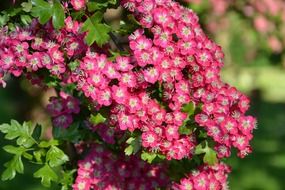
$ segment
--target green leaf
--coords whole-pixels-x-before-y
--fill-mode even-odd
[[[107,119],[100,114],[102,113],[98,113],[95,115],[91,114],[90,118],[90,122],[95,125],[97,125],[101,123],[104,123],[106,120]]]
[[[31,12],[32,10],[32,16],[37,17],[38,17],[40,23],[43,24],[47,23],[52,17],[52,22],[55,29],[59,29],[63,27],[64,26],[64,22],[65,16],[64,10],[62,6],[58,0],[54,0],[54,1],[50,3],[43,0],[31,0],[33,6]]]
[[[73,176],[76,171],[75,169],[73,170],[67,171],[63,171],[62,173],[62,177],[60,181],[60,182],[62,185],[62,186],[61,190],[68,190],[72,189],[70,188],[72,185],[74,181],[74,177]]]
[[[37,163],[42,164],[43,163],[42,158],[43,157],[47,154],[46,153],[44,149],[39,149],[41,150],[35,151],[34,150],[33,154],[35,158]]]
[[[92,16],[87,18],[85,22],[83,24],[82,29],[81,27],[82,32],[87,32],[87,35],[85,36],[85,40],[88,45],[90,46],[95,42],[100,46],[101,46],[106,43],[107,43],[110,38],[109,34],[108,34],[111,30],[110,26],[107,25],[102,23],[101,22],[103,18],[103,14],[101,12],[97,12],[92,15]]]
[[[29,25],[32,21],[31,17],[28,15],[20,15],[20,18],[23,24],[25,25]]]
[[[0,15],[0,27],[2,27],[7,24],[7,23],[9,20],[9,16],[6,14],[2,14],[4,15]]]
[[[93,12],[97,10],[104,9],[102,8],[107,8],[109,4],[114,5],[117,3],[117,0],[96,0],[96,2],[89,2],[87,3],[87,7],[89,12]]]
[[[195,108],[195,104],[193,102],[189,102],[191,103],[185,104],[182,108],[182,112],[188,113],[188,117],[194,114]]]
[[[27,159],[30,160],[34,159],[33,158],[33,155],[30,154],[26,152],[23,152],[22,156]]]
[[[51,147],[47,153],[46,155],[46,159],[51,167],[55,167],[59,166],[63,164],[69,160],[68,156],[66,155],[65,154],[62,150],[55,146],[51,146]]]
[[[29,2],[25,2],[21,3],[21,4],[23,11],[28,12],[30,12],[32,8],[32,4],[31,1],[27,1]]]
[[[78,67],[80,64],[81,63],[77,60],[74,61],[69,63],[68,65],[71,71],[75,71]]]
[[[135,154],[140,150],[141,146],[141,137],[131,137],[125,142],[130,145],[126,147],[125,151],[124,151],[127,156],[129,156],[133,154]]]
[[[204,155],[203,159],[204,163],[211,165],[215,165],[218,161],[216,154],[216,153],[213,149],[209,147],[207,141],[206,144],[204,148],[203,147],[202,143],[200,143],[197,147],[196,145],[195,153],[196,155],[203,154],[204,154]]]
[[[58,141],[54,139],[53,139],[49,141],[41,141],[41,143],[39,145],[40,148],[49,148],[47,147],[55,146],[59,145]]]
[[[11,180],[14,178],[15,178],[16,174],[16,171],[15,170],[11,168],[7,168],[2,174],[1,179],[2,181]]]
[[[31,11],[32,11],[32,16],[37,17],[38,17],[40,23],[43,24],[44,24],[49,21],[52,16],[53,12],[52,11],[52,5],[49,3],[43,0],[31,0],[33,7]]]
[[[133,146],[129,145],[129,147],[128,145],[126,149],[125,147],[124,153],[125,151],[125,155],[129,156],[133,154],[134,150],[133,151]]]
[[[1,132],[6,134],[5,137],[5,139],[12,140],[18,138],[16,142],[17,142],[18,145],[21,145],[27,148],[31,147],[32,145],[36,143],[36,141],[32,138],[33,128],[32,123],[30,122],[24,122],[23,125],[20,125],[17,121],[13,120],[11,120],[11,124],[4,124],[0,125],[0,130]]]
[[[59,1],[56,0],[53,5],[52,11],[53,10],[52,18],[52,22],[55,29],[59,29],[63,27],[64,25],[65,15],[64,10],[62,6]]]
[[[206,163],[210,165],[214,165],[218,162],[217,158],[216,153],[213,149],[209,149],[205,154],[203,159],[204,163]]]
[[[188,127],[186,125],[182,125],[179,129],[179,133],[183,135],[188,135],[192,133],[192,130]]]
[[[142,160],[146,161],[151,164],[153,160],[157,157],[157,154],[144,151],[143,153],[142,151],[141,158]]]
[[[34,177],[37,178],[41,178],[41,181],[42,185],[46,187],[50,187],[52,181],[56,182],[58,181],[58,177],[56,173],[54,172],[50,166],[46,164],[45,166],[41,168],[36,172],[34,173]]]
[[[26,150],[27,152],[27,149],[23,147],[16,147],[11,145],[7,145],[2,148],[7,152],[11,154],[20,155],[22,155]]]
[[[22,173],[24,172],[24,168],[22,160],[20,155],[15,155],[12,160],[9,160],[11,161],[5,163],[4,165],[6,168],[7,169],[3,172],[2,176],[2,180],[4,180],[2,181],[9,180],[13,179],[16,175],[17,171],[18,173]]]

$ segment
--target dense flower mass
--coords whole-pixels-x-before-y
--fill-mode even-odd
[[[175,190],[205,190],[228,190],[227,179],[228,174],[230,171],[229,167],[223,163],[219,163],[221,164],[217,164],[214,166],[202,166],[198,169],[193,171],[192,172],[187,178],[182,178],[179,184],[174,184],[172,188]]]
[[[247,97],[239,92],[234,88],[222,82],[220,78],[220,69],[223,65],[223,53],[220,48],[206,36],[199,25],[197,16],[191,11],[172,1],[140,1],[126,1],[123,5],[131,10],[135,11],[141,24],[153,34],[153,38],[150,38],[143,34],[142,30],[136,31],[130,38],[130,46],[138,65],[142,67],[143,83],[147,82],[150,85],[156,83],[162,84],[163,102],[168,107],[162,108],[156,103],[147,103],[152,109],[158,108],[152,112],[152,118],[145,121],[156,124],[150,128],[148,123],[147,130],[143,129],[145,136],[150,136],[151,143],[145,143],[146,147],[162,149],[164,144],[174,144],[186,137],[178,134],[178,129],[187,118],[187,114],[181,112],[183,106],[191,101],[197,105],[202,104],[200,113],[195,116],[195,120],[200,126],[205,128],[209,136],[213,138],[216,143],[216,149],[220,158],[230,156],[230,147],[235,146],[239,151],[239,156],[243,157],[252,150],[250,149],[249,142],[252,138],[251,132],[255,126],[255,120],[250,116],[244,115],[249,106],[249,101]],[[178,159],[188,156],[190,152],[176,152],[172,149],[173,158]],[[157,125],[163,126],[160,135],[155,131]],[[132,118],[134,114],[127,114],[126,118]],[[169,139],[168,128],[173,133]],[[192,145],[195,141],[190,142],[188,150]],[[165,119],[170,116],[173,119]],[[164,139],[161,133],[166,135]],[[182,151],[185,148],[177,148]],[[158,114],[159,118],[153,116]]]
[[[61,87],[73,84],[78,92],[89,100],[88,111],[103,112],[108,114],[100,124],[87,124],[93,131],[98,133],[105,144],[118,145],[115,133],[120,132],[126,135],[135,134],[143,151],[151,153],[156,153],[168,160],[192,159],[195,154],[195,148],[205,142],[211,141],[211,148],[217,152],[218,159],[229,157],[233,146],[237,148],[239,157],[243,157],[251,152],[250,142],[256,122],[254,118],[245,114],[249,107],[249,99],[235,88],[221,81],[220,74],[224,56],[221,48],[208,38],[200,27],[197,16],[193,11],[182,6],[177,2],[169,0],[125,0],[120,3],[133,14],[142,27],[132,33],[129,37],[129,44],[128,55],[111,56],[108,51],[109,45],[104,48],[95,45],[89,48],[84,42],[85,32],[81,32],[82,23],[69,16],[65,20],[65,27],[56,31],[50,23],[41,26],[36,19],[29,28],[18,28],[10,34],[3,28],[0,32],[0,85],[5,86],[5,76],[11,74],[17,77],[23,74],[28,75],[32,83],[43,84],[49,75],[49,80],[56,79]],[[94,145],[90,153],[78,163],[77,179],[73,186],[74,190],[102,189],[153,189],[170,184],[160,165],[150,165],[143,162],[135,156],[128,157],[112,154],[105,146]],[[229,168],[221,163],[210,167],[207,163],[173,186],[174,189],[195,189],[199,190],[214,189],[227,189],[226,180]],[[59,97],[52,97],[47,109],[53,120],[54,127],[61,127],[68,128],[73,122],[73,116],[80,113],[80,101],[75,97],[61,92]],[[83,0],[72,0],[71,4],[75,10],[84,10],[87,2]],[[191,111],[184,108],[191,105],[195,108]],[[187,133],[181,130],[187,128]]]
[[[153,190],[159,187],[165,187],[169,185],[169,180],[165,174],[165,168],[163,168],[159,165],[151,165],[146,163],[135,157],[125,157],[124,155],[118,156],[107,150],[103,146],[99,145],[95,145],[84,159],[78,162],[78,175],[75,183],[73,186],[73,190],[84,190],[95,189],[102,190],[100,189],[109,190],[138,190],[136,189],[145,190]]]

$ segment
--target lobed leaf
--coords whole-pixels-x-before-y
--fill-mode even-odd
[[[97,12],[92,15],[92,16],[87,18],[83,25],[81,29],[83,32],[87,32],[86,36],[85,37],[85,42],[90,46],[95,42],[100,46],[101,46],[109,41],[110,37],[108,33],[111,31],[110,25],[109,27],[108,25],[101,23],[101,22],[103,18],[103,14],[101,12]]]
[[[34,173],[34,177],[37,178],[41,178],[41,181],[42,185],[46,187],[50,187],[52,181],[56,182],[58,181],[58,177],[56,173],[53,170],[48,164],[46,164],[36,172]]]
[[[55,146],[51,146],[51,147],[48,151],[46,155],[46,159],[51,167],[55,167],[59,166],[63,164],[69,160],[68,156],[66,155],[65,154],[62,150]]]

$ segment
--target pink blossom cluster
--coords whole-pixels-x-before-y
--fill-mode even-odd
[[[73,120],[73,115],[71,114],[78,114],[80,111],[80,104],[79,100],[73,97],[62,92],[60,93],[60,97],[51,97],[47,106],[47,110],[50,115],[52,118],[53,126],[57,127],[61,127],[65,128],[69,127],[72,124]]]
[[[98,110],[104,105],[110,108],[110,117],[107,122],[123,131],[127,130],[131,131],[138,130],[142,132],[142,146],[148,149],[157,151],[167,156],[167,160],[174,159],[191,158],[197,143],[195,134],[183,135],[179,134],[179,128],[189,119],[188,114],[182,111],[183,105],[193,102],[197,107],[201,106],[201,112],[195,116],[195,121],[207,131],[208,135],[214,139],[219,158],[228,157],[232,146],[238,148],[241,158],[251,151],[249,144],[255,124],[254,118],[244,115],[248,107],[249,99],[234,88],[222,82],[219,75],[223,62],[223,54],[220,48],[205,35],[198,22],[198,18],[194,12],[172,1],[146,0],[148,1],[122,1],[123,5],[133,11],[139,21],[148,31],[152,37],[147,37],[142,29],[135,31],[130,37],[131,56],[118,56],[115,61],[110,61],[106,54],[95,52],[86,46],[83,40],[84,34],[79,33],[80,24],[69,17],[66,20],[66,27],[59,31],[55,31],[48,23],[42,30],[37,30],[37,23],[34,23],[30,30],[19,30],[9,35],[4,34],[0,43],[2,55],[0,61],[1,73],[11,73],[18,77],[23,71],[30,72],[35,72],[43,68],[48,69],[51,74],[62,79],[62,86],[66,83],[75,83],[80,91],[93,102]],[[60,114],[55,123],[67,122],[61,126],[69,126],[72,118]],[[79,66],[74,69],[69,69],[67,63],[74,60],[79,61]],[[153,93],[158,93],[159,97],[154,97]],[[53,104],[58,103],[53,99]]]
[[[84,34],[79,33],[80,25],[77,21],[72,21],[71,17],[68,17],[65,21],[66,27],[59,31],[54,30],[51,24],[48,24],[40,28],[38,27],[39,23],[34,20],[31,26],[27,29],[19,28],[14,32],[8,34],[4,27],[0,33],[1,37],[0,44],[0,82],[3,86],[5,84],[3,80],[4,75],[8,73],[12,74],[17,77],[23,73],[34,73],[41,69],[47,69],[54,76],[55,76],[61,79],[67,70],[67,61],[80,55],[87,47],[83,40]]]
[[[198,22],[198,17],[190,10],[183,7],[177,3],[170,0],[164,1],[155,0],[141,1],[126,1],[123,5],[136,13],[140,23],[153,35],[152,39],[143,34],[142,30],[136,31],[130,38],[130,47],[139,66],[142,67],[143,80],[149,84],[158,83],[162,85],[163,91],[163,103],[167,105],[169,109],[162,108],[164,113],[159,117],[161,124],[156,121],[157,119],[152,116],[152,121],[148,119],[147,133],[152,132],[150,143],[144,142],[145,132],[143,134],[143,145],[162,150],[161,145],[161,141],[165,144],[165,140],[171,143],[171,138],[179,140],[185,136],[177,134],[169,138],[166,132],[170,125],[177,131],[182,122],[187,118],[187,114],[181,112],[183,105],[191,101],[198,105],[202,105],[201,112],[195,116],[195,120],[200,126],[205,128],[208,135],[214,139],[219,157],[228,157],[232,146],[236,147],[239,151],[239,156],[243,157],[251,151],[249,142],[252,138],[252,131],[255,126],[255,120],[253,117],[244,115],[249,106],[249,99],[234,88],[222,82],[219,75],[223,62],[223,54],[220,47],[210,40],[203,32]],[[150,127],[152,122],[164,126],[161,134],[158,135],[155,127]],[[159,106],[148,103],[149,108],[153,109]],[[182,157],[174,156],[175,160]],[[157,141],[157,135],[162,140]],[[119,118],[119,122],[123,120]],[[166,138],[163,139],[164,134]]]
[[[202,166],[196,170],[192,171],[193,172],[187,176],[189,177],[185,178],[182,178],[179,183],[174,184],[172,188],[174,189],[172,190],[228,190],[227,180],[228,174],[229,172],[230,174],[230,168],[226,165],[224,163],[220,163],[213,166],[205,166],[207,165]]]
[[[169,180],[165,174],[165,170],[162,166],[153,164],[151,165],[144,162],[134,156],[130,157],[126,157],[123,155],[119,156],[114,154],[110,151],[105,148],[101,145],[94,145],[90,152],[86,155],[84,159],[78,162],[77,178],[73,186],[73,190],[88,190],[92,189],[101,190],[153,190],[160,187],[165,187],[169,185]]]
[[[141,69],[136,61],[131,63],[130,57],[117,57],[116,61],[112,62],[108,60],[106,55],[89,52],[85,56],[80,64],[80,75],[73,75],[74,81],[78,80],[78,88],[84,92],[85,96],[90,98],[97,103],[98,110],[102,106],[111,106],[111,114],[109,120],[110,124],[116,126],[121,130],[126,130],[133,131],[136,129],[142,130],[142,145],[147,148],[155,149],[159,150],[167,155],[168,159],[181,159],[189,156],[193,153],[195,140],[193,135],[189,137],[179,135],[178,131],[187,115],[179,110],[167,113],[165,109],[160,106],[158,100],[151,99],[150,95],[146,92],[148,87],[152,87],[153,83],[148,83],[145,79],[145,70]],[[117,84],[111,84],[117,82]]]
[[[95,45],[88,47],[84,42],[85,33],[80,33],[81,22],[73,21],[69,16],[65,21],[65,28],[55,31],[50,23],[42,26],[35,20],[28,29],[18,29],[10,34],[4,30],[0,32],[0,84],[5,85],[3,78],[8,74],[16,76],[33,73],[40,76],[43,71],[49,72],[51,76],[61,81],[57,85],[75,84],[78,91],[90,100],[90,105],[95,105],[90,109],[100,112],[103,108],[109,112],[109,116],[104,123],[90,128],[98,133],[104,142],[111,144],[116,143],[114,135],[118,132],[126,133],[137,131],[141,136],[141,144],[143,149],[165,155],[168,160],[180,160],[184,158],[191,159],[199,142],[196,131],[205,131],[213,141],[219,159],[230,156],[231,147],[237,148],[239,157],[243,157],[251,151],[250,142],[256,122],[254,118],[245,114],[249,107],[249,99],[236,89],[222,82],[220,76],[220,71],[223,64],[223,53],[220,47],[208,38],[199,25],[197,15],[192,11],[171,0],[123,0],[122,5],[132,12],[143,28],[135,31],[129,38],[129,56],[120,56],[110,59],[110,55],[103,48],[99,48]],[[84,159],[79,162],[78,176],[73,187],[76,190],[101,189],[154,189],[168,184],[168,180],[160,166],[147,164],[134,157],[117,156],[101,146],[96,145]],[[189,175],[178,184],[173,185],[177,189],[226,189],[225,181],[229,169],[222,163],[215,166],[204,166]],[[54,126],[67,128],[73,121],[73,115],[80,112],[79,101],[72,96],[61,93],[59,97],[52,97],[47,108],[53,119]],[[83,9],[87,1],[81,0],[70,1],[75,10]],[[194,113],[187,113],[182,109],[189,103],[193,104],[196,108]],[[189,127],[190,132],[186,134],[180,132],[181,126]],[[30,80],[35,81],[32,76]]]

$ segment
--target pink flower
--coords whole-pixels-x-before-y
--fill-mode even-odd
[[[124,57],[118,56],[116,59],[116,69],[120,71],[126,71],[124,72],[131,70],[133,67],[134,66],[130,64],[130,58],[128,57]]]
[[[251,134],[252,131],[255,127],[256,129],[256,122],[255,118],[254,118],[251,116],[247,116],[245,117],[241,117],[239,123],[239,125],[238,126],[241,131],[244,135],[248,135]]]
[[[107,84],[107,80],[106,78],[102,73],[98,72],[91,72],[93,73],[89,75],[91,76],[86,80],[91,84],[92,84],[97,87],[100,88],[106,88]]]
[[[143,74],[144,72],[144,77],[147,82],[154,84],[156,82],[157,82],[159,76],[159,72],[156,68],[152,67],[153,68],[150,68],[144,71]]]
[[[165,129],[165,133],[167,140],[172,141],[173,139],[177,139],[179,138],[178,127],[174,125],[167,125],[167,127]]]
[[[84,8],[86,3],[86,0],[71,0],[71,3],[73,7],[75,10],[79,10]]]
[[[131,112],[133,113],[141,109],[142,108],[141,103],[139,99],[140,98],[134,97],[129,97],[127,101],[127,105],[130,111]]]
[[[160,9],[158,8],[154,10],[154,22],[156,22],[158,24],[162,25],[163,27],[165,26],[169,26],[169,25],[172,21],[171,16],[170,18],[169,12],[166,11],[168,10],[161,8]]]
[[[7,53],[2,55],[1,56],[0,63],[0,67],[4,69],[9,69],[14,63],[14,55],[11,53]]]
[[[232,118],[229,117],[225,119],[221,124],[221,129],[222,129],[224,133],[229,133],[234,135],[237,134],[238,130],[237,126],[237,122]]]
[[[152,46],[152,41],[148,39],[145,37],[139,37],[141,38],[137,38],[135,41],[131,41],[130,44],[130,48],[135,51],[139,51],[146,50],[150,49]]]
[[[45,66],[47,69],[51,69],[52,67],[53,62],[51,58],[48,54],[44,53],[43,53],[41,57],[41,62],[44,68]]]
[[[74,190],[90,190],[90,183],[88,179],[84,178],[80,179],[81,178],[77,178],[75,184],[72,185],[74,186],[72,186]]]
[[[116,71],[115,66],[111,63],[110,63],[104,68],[103,73],[110,79],[115,79],[120,77],[120,74]]]
[[[63,53],[56,47],[52,48],[49,50],[49,52],[50,56],[55,63],[63,63],[64,61]]]
[[[129,128],[132,128],[133,127],[132,118],[132,117],[123,113],[121,113],[121,115],[120,113],[118,117],[119,125],[119,126],[121,130],[125,130]]]
[[[233,146],[239,149],[240,150],[242,150],[246,148],[249,144],[249,142],[246,136],[240,135],[238,135],[234,138],[233,142]]]
[[[158,144],[158,138],[156,134],[152,132],[148,131],[150,132],[146,132],[142,134],[142,145],[145,147],[149,147],[153,148],[157,146]]]
[[[120,104],[121,104],[125,103],[129,96],[128,92],[126,87],[122,86],[114,86],[116,85],[112,86],[112,96],[115,101]]]
[[[110,106],[112,102],[111,90],[108,88],[104,88],[106,89],[101,90],[98,92],[98,96],[97,100],[99,104],[106,106]]]
[[[38,52],[33,53],[32,55],[28,56],[29,66],[32,70],[36,71],[40,68],[42,68],[41,56],[43,56]]]
[[[65,65],[61,64],[57,64],[52,66],[50,71],[53,75],[60,76],[60,74],[63,74],[66,70],[66,69]]]
[[[132,88],[137,86],[136,78],[134,74],[131,72],[127,72],[129,73],[125,73],[121,74],[121,77],[119,81],[120,81],[120,85],[125,86]]]
[[[239,108],[242,113],[244,113],[248,110],[249,106],[249,102],[250,102],[248,98],[245,96],[241,96],[241,97],[238,104]]]

